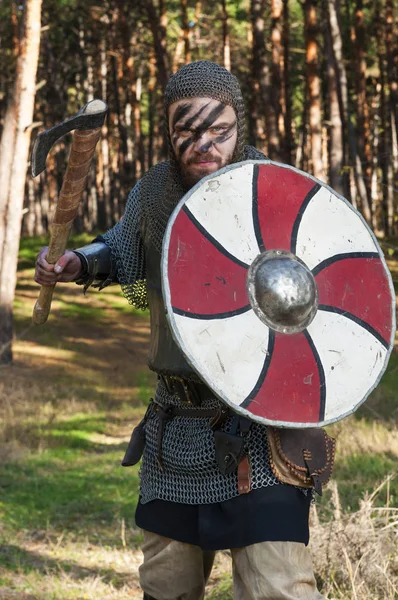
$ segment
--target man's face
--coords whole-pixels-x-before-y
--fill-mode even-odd
[[[237,126],[235,110],[230,106],[225,105],[214,99],[198,97],[180,100],[172,104],[169,109],[169,129],[173,148],[184,178],[184,182],[187,186],[191,187],[205,176],[216,171],[231,162],[237,139]]]

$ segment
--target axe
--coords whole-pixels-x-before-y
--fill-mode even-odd
[[[64,253],[73,222],[76,216],[79,204],[85,185],[90,166],[106,115],[107,105],[101,100],[95,99],[88,103],[73,117],[39,134],[36,139],[33,149],[31,163],[32,176],[36,177],[44,170],[47,156],[54,143],[71,131],[75,130],[67,168],[50,230],[50,239],[48,252],[46,258],[48,263],[55,264]],[[39,296],[33,311],[33,323],[42,324],[47,321],[55,285],[41,287]]]

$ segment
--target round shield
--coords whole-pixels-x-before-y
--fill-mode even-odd
[[[226,167],[200,181],[181,201],[170,218],[163,245],[162,269],[163,291],[169,322],[175,339],[190,364],[217,396],[237,412],[255,421],[276,426],[301,428],[327,425],[352,413],[377,385],[386,368],[393,345],[395,329],[395,297],[390,274],[376,239],[362,217],[349,202],[315,178],[289,166],[266,161],[247,161]]]

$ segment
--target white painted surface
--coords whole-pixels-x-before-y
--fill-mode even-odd
[[[246,264],[250,265],[259,253],[259,249],[255,234],[252,213],[252,192],[253,164],[246,164],[237,169],[230,170],[207,181],[196,190],[192,194],[186,203],[187,207],[204,228],[212,236],[231,254]]]
[[[359,404],[376,383],[385,363],[387,351],[383,345],[370,333],[366,329],[340,314],[319,310],[308,331],[312,338],[324,368],[326,385],[326,404],[325,417],[326,421],[337,419],[343,415],[348,413]]]
[[[173,314],[186,355],[195,357],[198,370],[207,382],[214,382],[213,389],[222,391],[223,395],[233,404],[238,405],[245,399],[255,386],[262,369],[267,354],[269,330],[258,318],[253,311],[249,310],[243,314],[223,319],[205,320],[195,319]]]
[[[334,195],[328,188],[322,187],[310,201],[304,213],[298,230],[296,252],[297,256],[303,260],[308,268],[312,269],[324,260],[338,254],[350,252],[379,252],[370,233],[359,216],[342,200]]]

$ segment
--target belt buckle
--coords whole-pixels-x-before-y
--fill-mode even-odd
[[[218,410],[217,414],[212,418],[210,424],[210,429],[215,430],[221,427],[226,421],[229,415],[228,408],[225,406],[221,406]]]
[[[191,405],[194,404],[192,400],[191,391],[189,388],[185,379],[179,376],[173,376],[173,379],[177,381],[182,387],[185,395],[185,399],[187,403]]]

